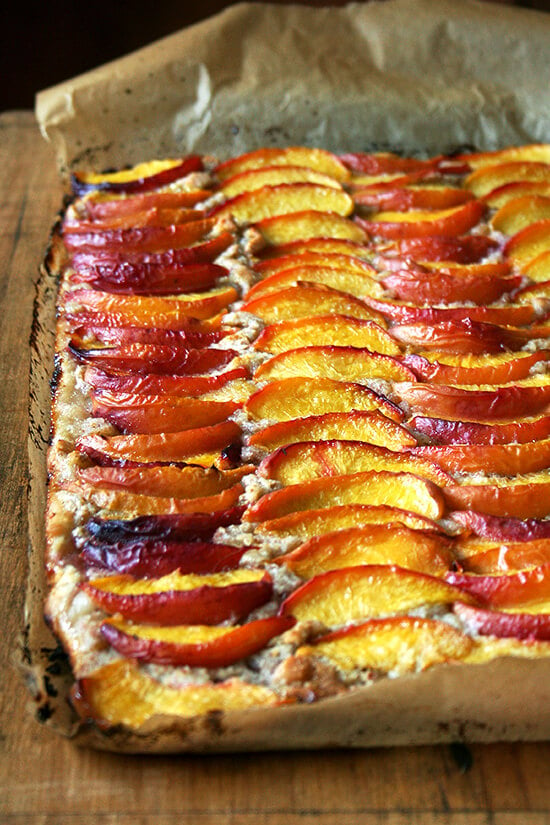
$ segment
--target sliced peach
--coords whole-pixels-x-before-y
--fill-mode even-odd
[[[425,618],[403,616],[376,619],[339,630],[316,639],[315,644],[298,648],[298,655],[319,656],[325,657],[343,670],[368,669],[391,673],[395,676],[421,671],[440,663],[460,661],[470,652],[474,644],[471,638],[446,622]]]
[[[68,312],[78,312],[84,310],[98,318],[106,316],[107,322],[113,325],[125,324],[137,326],[147,326],[165,329],[181,329],[190,319],[209,320],[238,298],[237,292],[232,287],[223,287],[208,293],[188,293],[176,298],[133,296],[124,296],[88,290],[80,290],[72,294],[67,304]]]
[[[441,471],[437,464],[419,455],[406,452],[396,452],[381,446],[376,446],[359,441],[331,440],[329,441],[310,441],[284,445],[263,460],[258,471],[260,475],[277,480],[285,486],[299,484],[317,478],[352,474],[370,470],[413,473],[434,483],[443,486],[454,481],[452,477]]]
[[[364,296],[363,301],[375,311],[399,324],[407,324],[424,323],[430,325],[434,325],[451,321],[466,321],[481,322],[497,325],[526,325],[536,320],[536,311],[531,305],[521,304],[478,306],[417,306],[401,302],[385,300],[369,296]]]
[[[466,484],[448,485],[442,490],[448,509],[473,510],[499,516],[511,516],[519,518],[545,518],[550,511],[550,473],[547,469],[509,478],[497,476],[484,478],[482,482]]]
[[[175,687],[155,679],[140,669],[128,659],[121,659],[104,666],[78,682],[72,697],[72,704],[83,719],[92,719],[101,726],[123,725],[128,728],[138,728],[152,717],[166,716],[171,717],[198,717],[213,711],[228,712],[277,704],[280,700],[277,694],[267,688],[233,679],[224,682],[203,684],[190,684],[184,687]]]
[[[125,544],[143,540],[174,542],[207,541],[212,539],[217,529],[239,523],[244,511],[244,506],[231,506],[223,510],[210,511],[205,513],[197,512],[181,514],[159,514],[126,519],[112,517],[109,513],[104,517],[94,516],[86,522],[86,532],[96,541],[112,545],[116,543]]]
[[[344,216],[350,215],[353,210],[353,198],[341,189],[312,183],[285,183],[273,186],[265,186],[256,190],[243,192],[213,209],[210,214],[218,218],[230,216],[239,224],[256,223],[265,219],[312,210]]]
[[[531,441],[526,443],[492,444],[458,444],[443,446],[425,446],[412,448],[409,452],[417,458],[424,458],[435,463],[448,473],[473,473],[482,472],[510,476],[534,472],[550,467],[550,437],[540,441]]]
[[[505,257],[518,267],[521,270],[541,254],[550,250],[550,219],[538,221],[524,228],[512,236],[507,242],[503,250]]]
[[[513,293],[520,285],[523,279],[520,275],[497,277],[490,271],[485,274],[479,272],[452,274],[447,271],[439,270],[436,274],[432,273],[421,275],[404,271],[396,272],[384,277],[381,282],[394,298],[419,306],[429,303],[439,304],[469,302],[486,305],[496,301],[506,294]],[[485,267],[493,269],[493,265],[489,264]],[[478,270],[485,265],[477,265]],[[371,291],[372,296],[378,297]]]
[[[550,163],[550,146],[547,144],[526,144],[526,145],[510,147],[492,151],[469,153],[463,153],[456,158],[465,162],[474,169],[514,162],[527,162]]]
[[[163,329],[133,326],[114,326],[98,323],[92,321],[80,326],[73,326],[71,316],[65,316],[71,327],[71,334],[83,342],[84,346],[91,346],[101,344],[108,346],[124,346],[136,343],[180,347],[186,349],[202,349],[217,343],[227,335],[229,331],[220,328],[215,329],[213,324],[193,319],[189,319],[184,328],[179,330]]]
[[[264,262],[270,261],[274,262],[285,257],[312,253],[323,254],[334,254],[350,256],[368,261],[372,256],[372,251],[361,242],[333,237],[312,236],[306,239],[300,239],[272,246],[266,246],[257,253]]]
[[[550,543],[549,539],[502,543],[486,542],[479,539],[465,539],[457,542],[455,546],[456,551],[460,558],[460,564],[467,573],[490,574],[515,572],[525,569],[542,565],[550,562]]]
[[[211,495],[196,497],[191,496],[184,498],[167,497],[141,494],[119,490],[111,490],[89,485],[77,479],[66,485],[66,489],[79,493],[89,502],[99,509],[112,511],[122,518],[129,519],[141,516],[147,516],[173,514],[207,513],[217,510],[224,510],[236,505],[243,491],[242,485],[238,483],[219,493]]]
[[[296,376],[314,378],[328,378],[339,381],[352,381],[359,382],[368,378],[378,378],[397,381],[416,381],[416,376],[409,368],[394,357],[372,352],[368,349],[348,346],[308,346],[286,351],[274,356],[260,366],[255,372],[255,379],[263,381],[272,381]]]
[[[485,235],[475,234],[470,234],[456,237],[437,235],[428,235],[421,237],[411,237],[394,240],[386,246],[384,250],[385,254],[394,254],[401,257],[406,256],[416,261],[450,261],[467,264],[477,262],[484,258],[492,251],[496,251],[499,247],[499,243]]]
[[[87,367],[84,381],[96,390],[106,390],[118,393],[133,393],[141,395],[157,395],[161,394],[196,397],[225,387],[228,383],[249,377],[248,368],[240,367],[215,374],[185,375],[139,374],[124,374],[110,373],[95,367]]]
[[[85,347],[83,340],[74,335],[69,342],[69,351],[80,363],[95,364],[107,370],[114,370],[121,373],[184,375],[195,374],[217,369],[227,365],[236,355],[235,351],[212,348],[190,349],[179,346],[136,343],[111,347],[99,346]]]
[[[349,412],[329,413],[284,421],[264,428],[254,433],[249,440],[250,445],[262,447],[269,451],[298,442],[309,441],[325,441],[335,439],[366,442],[397,450],[416,445],[416,440],[407,429],[378,411],[364,412],[354,409]]]
[[[189,191],[164,191],[130,195],[119,195],[99,190],[92,191],[82,203],[89,218],[93,220],[100,220],[114,216],[127,216],[151,209],[189,208],[209,198],[212,193],[208,190],[197,189]]]
[[[522,267],[522,273],[533,282],[542,282],[550,280],[550,249],[542,253]]]
[[[377,270],[363,258],[349,252],[317,251],[306,246],[304,250],[289,254],[280,255],[262,260],[254,264],[254,270],[260,273],[265,278],[279,272],[298,266],[312,266],[336,268],[342,268],[369,275],[374,275]]]
[[[296,418],[334,412],[369,411],[378,410],[388,417],[395,421],[401,420],[403,416],[400,410],[388,400],[365,386],[350,382],[341,382],[328,379],[288,378],[272,382],[251,395],[244,407],[253,419],[271,419],[277,421],[286,421]]]
[[[203,169],[202,159],[197,155],[191,155],[184,158],[156,160],[141,163],[126,169],[107,173],[98,173],[83,171],[75,171],[71,177],[72,187],[75,194],[81,195],[90,190],[105,190],[111,192],[121,192],[128,193],[149,191],[166,185],[189,174]]]
[[[402,360],[420,379],[439,384],[465,384],[504,383],[519,380],[529,376],[533,367],[550,359],[550,350],[538,350],[533,352],[466,354],[453,354],[437,353],[436,361],[431,354],[423,355],[405,355]]]
[[[524,287],[517,292],[515,296],[515,301],[519,304],[535,305],[538,311],[542,311],[547,318],[550,309],[550,280],[532,283]]]
[[[247,295],[247,301],[279,291],[287,287],[303,282],[321,284],[349,293],[357,297],[367,295],[380,296],[384,294],[384,289],[374,278],[364,272],[339,266],[302,265],[292,267],[272,274],[258,282],[250,289]]]
[[[136,579],[127,575],[113,575],[94,579],[83,584],[82,588],[99,607],[112,614],[120,614],[125,618],[138,622],[157,623],[169,625],[186,624],[202,624],[215,625],[230,619],[241,619],[270,598],[272,587],[271,579],[265,571],[241,568],[222,573],[199,575],[181,574],[177,571],[156,579]]]
[[[304,579],[308,579],[321,573],[340,568],[368,564],[389,564],[434,575],[441,575],[450,569],[454,557],[449,540],[433,532],[412,529],[400,524],[370,524],[340,530],[313,537],[289,553],[278,557],[275,561],[288,567],[297,575]]]
[[[401,384],[396,386],[394,395],[414,413],[427,414],[447,419],[477,422],[489,422],[517,417],[539,415],[547,412],[550,402],[550,380],[546,373],[519,380],[515,383],[499,385],[469,385],[465,387],[458,386],[414,384]]]
[[[83,482],[92,486],[115,490],[119,489],[138,494],[178,498],[201,497],[214,495],[234,485],[255,468],[251,465],[246,465],[235,469],[225,471],[189,466],[181,468],[170,466],[132,468],[108,467],[92,467],[77,470],[77,477]]]
[[[327,238],[364,243],[367,237],[365,231],[353,221],[344,216],[330,212],[309,209],[299,212],[262,219],[256,223],[256,227],[261,234],[266,244],[278,246],[296,241],[303,241],[313,238]]]
[[[550,562],[543,565],[518,572],[507,574],[478,576],[473,574],[450,572],[444,575],[447,581],[475,598],[477,602],[497,608],[501,607],[513,609],[523,605],[542,606],[544,613],[544,607],[550,597]]]
[[[427,210],[443,210],[457,206],[473,199],[473,194],[461,188],[445,187],[414,187],[398,186],[393,183],[381,183],[362,188],[352,194],[356,205],[370,207],[379,210],[406,211],[412,209]]]
[[[464,180],[464,186],[471,191],[478,197],[484,196],[493,190],[507,183],[519,181],[550,181],[550,164],[538,161],[514,160],[480,167],[473,172]]]
[[[435,169],[442,158],[419,159],[419,158],[402,157],[394,153],[379,152],[381,153],[349,153],[340,155],[340,159],[346,166],[354,171],[374,175],[401,173],[430,172]]]
[[[215,218],[206,218],[187,222],[180,225],[135,227],[124,229],[116,229],[100,231],[91,231],[87,233],[64,232],[63,236],[64,244],[70,253],[104,251],[118,253],[127,249],[133,252],[161,252],[188,246],[203,240],[212,230],[215,225]]]
[[[232,198],[245,192],[254,191],[266,186],[274,186],[282,184],[299,183],[311,183],[331,188],[341,189],[341,183],[332,177],[309,167],[293,165],[273,165],[239,172],[223,179],[220,188],[227,198]]]
[[[409,610],[423,606],[442,605],[450,604],[458,600],[472,602],[478,601],[464,598],[466,592],[437,577],[391,565],[362,565],[335,570],[315,576],[297,589],[282,603],[280,615],[292,616],[299,621],[316,620],[328,627],[333,627],[390,613],[404,613]]]
[[[217,177],[222,181],[236,174],[249,170],[273,166],[281,166],[296,165],[315,170],[331,177],[338,181],[347,181],[351,175],[345,164],[335,155],[325,150],[298,146],[283,148],[262,148],[233,158],[218,165],[215,170]]]
[[[174,396],[178,401],[177,405],[167,405],[148,406],[145,402],[148,396],[136,396],[145,400],[143,403],[125,406],[112,406],[94,398],[93,407],[93,415],[107,420],[122,433],[130,434],[147,434],[176,433],[184,430],[206,427],[224,422],[241,404],[229,401],[220,402]]]
[[[249,507],[243,519],[247,521],[265,521],[281,517],[298,511],[311,510],[348,504],[360,504],[397,506],[434,520],[440,518],[443,512],[443,501],[438,487],[431,482],[407,472],[367,471],[339,477],[337,485],[333,476],[323,477],[299,484],[292,485],[266,494],[257,502]]]
[[[492,209],[499,209],[513,199],[534,195],[550,196],[550,181],[520,181],[505,184],[496,188],[484,196],[484,200]]]
[[[464,604],[460,602],[454,605],[454,612],[458,616],[469,633],[502,638],[511,638],[550,641],[550,614],[511,613],[501,612]]]
[[[76,448],[100,464],[111,464],[173,462],[203,463],[196,460],[202,455],[216,456],[227,446],[240,440],[241,436],[241,429],[234,421],[227,421],[219,424],[166,434],[117,436],[84,435],[76,441]]]
[[[550,197],[539,195],[528,195],[511,200],[498,209],[491,219],[491,226],[497,231],[507,235],[514,235],[522,229],[538,221],[550,219]]]
[[[293,623],[291,619],[278,616],[256,620],[237,627],[186,626],[158,627],[147,625],[138,625],[115,619],[104,622],[101,627],[101,634],[111,646],[124,656],[155,664],[212,668],[225,667],[247,658],[265,647],[271,639],[289,629]]]
[[[242,309],[259,317],[268,324],[291,319],[296,319],[333,313],[377,321],[383,319],[380,313],[369,308],[362,300],[347,293],[321,284],[303,283],[244,302]]]
[[[448,236],[453,237],[461,235],[476,226],[484,215],[485,207],[479,200],[471,200],[461,205],[441,210],[413,210],[406,212],[380,212],[367,219],[357,217],[356,221],[367,233],[376,237],[391,239],[431,236]]]
[[[330,532],[368,524],[401,524],[415,530],[441,532],[441,527],[433,520],[393,506],[354,504],[349,504],[320,509],[297,512],[286,516],[265,521],[257,525],[256,532],[260,535],[265,534],[278,536],[282,538],[296,537],[304,541],[319,535]]]
[[[415,416],[408,424],[413,430],[428,436],[438,444],[481,444],[486,445],[507,444],[513,442],[521,444],[550,437],[550,414],[536,417],[525,418],[519,421],[513,419],[499,422],[483,423],[435,418],[427,416]]]
[[[218,279],[227,275],[225,268],[212,263],[166,266],[129,265],[125,268],[101,266],[81,268],[73,273],[70,278],[71,283],[86,283],[91,289],[113,293],[135,295],[161,295],[169,296],[186,292],[207,290],[214,287]]]
[[[431,324],[425,321],[409,324],[399,324],[392,326],[389,334],[402,343],[425,350],[436,350],[449,353],[480,354],[496,353],[508,350],[519,350],[529,341],[535,338],[547,338],[550,334],[550,326],[545,324],[525,328],[475,321],[465,318],[461,320],[452,320]]]
[[[462,511],[451,512],[449,516],[466,530],[478,536],[495,541],[501,541],[528,542],[534,540],[550,539],[550,521],[546,520],[509,518],[470,511]]]
[[[301,347],[315,344],[325,346],[346,346],[363,347],[380,354],[394,356],[400,353],[400,347],[379,324],[371,320],[336,314],[311,316],[300,319],[284,321],[265,327],[254,343],[256,349],[277,354]]]
[[[202,210],[189,208],[169,207],[151,207],[140,211],[134,212],[130,215],[112,215],[91,220],[87,217],[78,219],[66,215],[63,224],[63,233],[84,233],[102,232],[114,229],[130,229],[153,226],[168,226],[182,224],[191,221],[205,219],[206,213]]]

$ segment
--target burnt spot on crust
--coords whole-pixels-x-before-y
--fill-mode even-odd
[[[307,703],[345,692],[347,688],[335,667],[310,656],[291,656],[280,665],[276,672],[276,680],[287,685],[286,695],[294,700]]]

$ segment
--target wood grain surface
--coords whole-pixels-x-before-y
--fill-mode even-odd
[[[14,648],[24,621],[23,606],[26,569],[26,500],[27,470],[26,447],[28,366],[34,290],[50,227],[61,204],[62,190],[57,180],[53,156],[28,111],[0,115],[0,239],[1,306],[0,457],[1,495],[0,636],[0,822],[30,825],[173,825],[190,822],[200,825],[428,825],[542,825],[550,822],[550,743],[379,749],[194,757],[128,757],[78,749],[35,720],[21,678],[12,663]]]

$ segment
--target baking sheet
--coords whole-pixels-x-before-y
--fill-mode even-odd
[[[503,145],[550,140],[550,93],[546,65],[550,50],[550,17],[540,13],[494,6],[474,1],[390,0],[329,9],[241,3],[206,21],[108,65],[38,95],[36,113],[43,135],[55,145],[61,175],[75,168],[106,168],[193,151],[229,156],[262,145],[310,144],[338,151],[391,148],[410,153],[447,152],[463,144],[489,150]],[[55,274],[45,265],[39,284],[32,343],[30,460],[31,480],[29,504],[31,561],[22,667],[34,698],[38,717],[78,742],[112,750],[145,752],[242,750],[387,745],[452,741],[538,740],[550,738],[550,660],[503,659],[481,666],[437,666],[426,672],[380,683],[310,705],[280,707],[205,717],[197,720],[164,719],[160,731],[151,732],[151,722],[135,735],[116,729],[108,734],[78,723],[65,699],[71,679],[56,644],[41,619],[45,584],[42,564],[46,483],[45,451],[48,433],[56,283]]]
[[[159,156],[168,157],[194,151],[231,155],[258,147],[296,143],[323,147],[335,151],[360,151],[374,147],[438,154],[466,145],[486,149],[528,142],[544,142],[550,140],[550,85],[548,81],[548,56],[550,52],[550,14],[472,0],[388,0],[384,2],[354,3],[338,8],[315,8],[293,5],[238,3],[216,16],[37,95],[36,114],[42,133],[54,145],[61,170],[117,167]]]

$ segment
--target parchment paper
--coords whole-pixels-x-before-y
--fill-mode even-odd
[[[61,170],[120,166],[158,156],[167,157],[193,151],[230,155],[265,145],[302,144],[320,146],[335,151],[394,148],[409,152],[446,152],[465,144],[488,150],[499,146],[550,140],[550,86],[547,66],[550,52],[550,15],[473,0],[389,0],[330,8],[242,3],[232,6],[216,16],[58,86],[39,93],[35,111],[44,136],[54,144]]]
[[[307,144],[338,151],[392,149],[412,153],[447,152],[465,144],[487,150],[505,145],[550,141],[550,85],[547,78],[550,49],[550,15],[468,0],[390,0],[329,9],[238,3],[215,17],[38,95],[36,113],[43,135],[54,144],[62,175],[76,168],[106,168],[195,151],[227,156],[265,145]],[[72,678],[42,620],[44,524],[49,396],[48,380],[53,364],[53,333],[55,313],[55,274],[44,267],[38,290],[32,345],[30,461],[31,479],[29,508],[31,557],[22,666],[35,701],[37,717],[80,742],[109,750],[155,752],[387,745],[449,741],[541,740],[550,737],[550,660],[503,659],[481,666],[437,666],[426,672],[392,680],[311,705],[257,710],[191,720],[165,718],[153,733],[150,722],[136,735],[117,729],[106,734],[77,723],[65,699]]]

